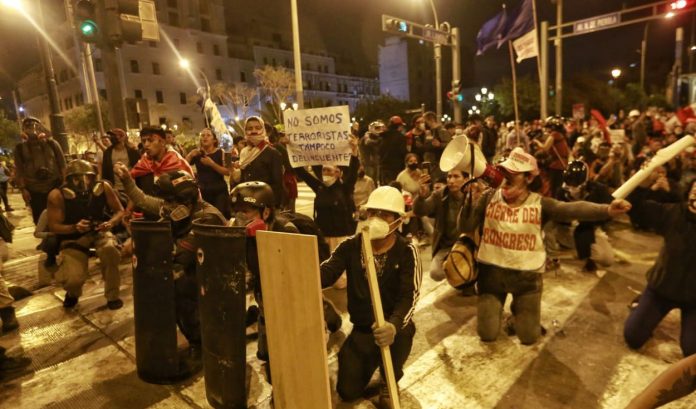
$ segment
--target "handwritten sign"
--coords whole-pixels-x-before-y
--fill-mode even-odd
[[[348,106],[340,106],[292,111],[285,111],[284,116],[285,131],[289,141],[288,149],[289,159],[292,167],[298,167],[314,165],[325,165],[348,166],[351,158],[350,135],[350,118]]]

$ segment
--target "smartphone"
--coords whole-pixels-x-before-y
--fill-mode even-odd
[[[430,174],[431,162],[425,161],[423,162],[422,162],[420,167],[422,172],[425,174]]]

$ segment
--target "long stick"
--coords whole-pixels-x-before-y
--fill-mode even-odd
[[[652,174],[655,169],[667,162],[690,146],[696,144],[696,138],[692,135],[686,135],[677,141],[666,147],[659,150],[653,158],[649,160],[646,166],[637,172],[627,181],[616,190],[612,195],[615,199],[623,199],[626,197],[648,177]]]
[[[534,19],[535,40],[537,48],[537,68],[539,79],[541,84],[542,71],[541,68],[539,38],[540,40],[537,15],[536,0],[532,0],[533,15]],[[547,46],[544,43],[543,46]]]
[[[512,74],[513,88],[513,103],[515,115],[515,126],[517,142],[517,146],[521,145],[520,144],[520,137],[519,118],[519,114],[517,94],[516,69],[516,62],[515,64],[513,45],[511,40],[508,41],[511,67]]]
[[[378,327],[385,325],[385,322],[377,277],[368,226],[364,226],[361,231],[364,260],[366,265],[368,281],[375,320]],[[400,404],[397,383],[395,377],[391,355],[389,346],[380,348],[383,363],[383,367],[390,396],[392,409],[400,409]]]

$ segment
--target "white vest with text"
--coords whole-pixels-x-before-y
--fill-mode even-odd
[[[545,266],[546,254],[543,239],[541,216],[542,211],[541,196],[536,193],[530,193],[524,203],[517,207],[511,207],[504,201],[500,189],[494,194],[486,209],[482,236],[479,246],[477,257],[478,261],[483,263],[514,270],[543,272]]]

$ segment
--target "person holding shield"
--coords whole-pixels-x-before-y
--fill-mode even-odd
[[[404,364],[410,353],[416,328],[412,319],[420,293],[422,270],[418,249],[397,233],[405,213],[405,206],[402,194],[394,187],[382,186],[373,191],[364,207],[368,215],[367,219],[383,311],[386,321],[385,325],[376,327],[362,247],[362,232],[341,243],[327,260],[320,265],[322,287],[331,286],[346,270],[348,283],[348,311],[353,328],[338,354],[337,392],[343,401],[354,401],[362,396],[375,370],[382,365],[380,357],[380,347],[390,347],[396,382],[402,377]],[[390,400],[383,369],[379,400],[381,407],[389,408]]]

